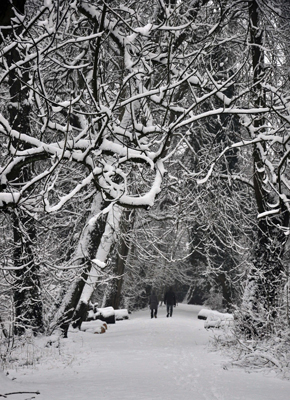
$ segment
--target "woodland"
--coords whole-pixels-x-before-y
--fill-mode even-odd
[[[65,338],[70,323],[80,326],[92,304],[132,310],[147,306],[148,296],[154,287],[162,300],[165,287],[174,286],[179,302],[207,305],[217,310],[235,313],[235,337],[265,341],[278,337],[283,346],[289,341],[289,291],[290,135],[290,3],[285,0],[1,0],[0,22],[0,338],[11,346],[14,338],[28,332],[49,335],[59,328]]]

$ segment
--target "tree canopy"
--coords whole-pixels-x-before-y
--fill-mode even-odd
[[[202,278],[205,292],[213,288],[222,292],[223,306],[239,305],[244,319],[261,328],[258,314],[268,321],[276,318],[278,304],[286,304],[282,294],[288,273],[283,261],[289,230],[289,106],[289,5],[286,0],[252,1],[164,0],[135,1],[5,0],[1,9],[0,74],[0,211],[5,231],[0,238],[3,251],[1,270],[6,299],[12,294],[16,320],[21,331],[31,324],[36,330],[43,330],[46,323],[42,317],[55,308],[53,326],[69,323],[72,318],[80,318],[81,304],[88,305],[98,284],[109,289],[108,297],[120,304],[123,285],[115,286],[111,282],[125,278],[124,289],[155,284],[162,290],[162,279],[166,285],[174,278],[191,291],[195,282]],[[54,304],[55,292],[60,296]]]

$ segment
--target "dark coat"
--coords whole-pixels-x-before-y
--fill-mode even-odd
[[[158,307],[159,302],[158,299],[157,295],[153,292],[152,293],[149,298],[149,303],[150,309],[157,309]]]
[[[164,303],[167,305],[173,305],[175,306],[176,305],[176,301],[175,292],[174,294],[173,290],[170,289],[165,293],[164,298]]]

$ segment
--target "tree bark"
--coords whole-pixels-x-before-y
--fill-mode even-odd
[[[117,279],[114,281],[113,286],[111,292],[110,301],[110,305],[115,309],[119,309],[122,296],[122,289],[124,278],[124,274],[127,260],[130,249],[129,239],[127,236],[131,229],[134,222],[134,214],[132,215],[132,210],[124,210],[122,214],[122,218],[120,226],[120,240],[118,245],[116,261],[114,272],[115,275],[117,275]]]
[[[108,256],[116,242],[116,235],[119,230],[119,225],[121,213],[121,209],[119,205],[112,206],[108,212],[105,227],[100,241],[93,259],[92,260],[92,267],[87,275],[85,284],[82,291],[76,310],[74,318],[74,325],[79,327],[86,317],[86,312],[91,298],[97,285],[100,281],[100,278],[104,273]]]
[[[39,266],[35,263],[33,251],[33,245],[36,239],[36,232],[30,218],[24,215],[14,212],[13,217],[14,249],[14,268],[15,266],[14,276],[15,280],[14,285],[14,292],[13,296],[14,300],[15,314],[14,332],[19,335],[24,333],[26,329],[32,329],[35,334],[43,331],[42,303],[41,298],[41,289],[39,273]]]

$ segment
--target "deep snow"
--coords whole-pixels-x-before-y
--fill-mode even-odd
[[[201,307],[180,304],[174,309],[173,318],[166,318],[165,307],[160,307],[157,319],[150,319],[149,310],[132,313],[129,320],[119,321],[113,325],[109,325],[107,332],[101,335],[77,331],[69,332],[69,339],[62,339],[43,349],[39,361],[36,343],[32,345],[27,355],[32,365],[9,369],[9,379],[0,374],[0,394],[19,391],[39,390],[40,394],[8,395],[9,400],[20,400],[34,398],[40,400],[88,400],[92,399],[113,400],[171,400],[175,399],[190,400],[287,400],[290,395],[290,382],[273,376],[260,373],[247,373],[240,369],[229,367],[229,359],[219,353],[210,350],[209,339],[213,332],[204,329],[204,321],[197,319],[197,314]]]

